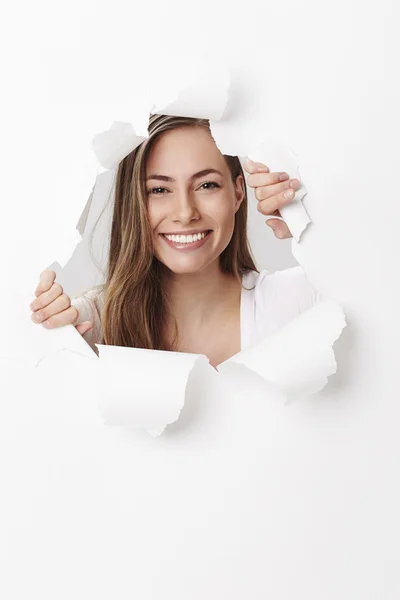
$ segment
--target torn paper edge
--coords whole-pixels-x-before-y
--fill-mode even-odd
[[[153,437],[159,436],[167,426],[177,421],[185,404],[189,380],[194,368],[200,364],[203,369],[212,368],[206,355],[198,354],[148,350],[99,344],[95,344],[99,350],[97,387],[98,404],[104,423],[111,426],[125,426],[135,429],[144,429]],[[108,378],[109,372],[117,373],[131,370],[131,377],[124,380],[124,390],[118,390],[118,377]],[[173,381],[174,385],[169,385],[164,382],[169,378]],[[151,373],[157,373],[157,378],[152,377]],[[131,381],[131,387],[127,389]],[[176,377],[179,372],[180,378]]]
[[[115,121],[108,130],[96,135],[93,141],[93,149],[100,165],[104,168],[109,169],[115,168],[123,158],[144,141],[146,137],[136,135],[135,128],[131,123]],[[266,163],[271,170],[286,170],[291,177],[297,177],[301,181],[296,156],[292,150],[277,143],[273,144],[262,145],[247,154],[251,159]],[[221,76],[222,87],[216,97],[222,101],[220,106],[210,108],[210,103],[207,111],[202,107],[191,107],[189,111],[185,106],[179,108],[179,102],[185,102],[186,98],[196,99],[196,95],[187,88],[178,92],[169,109],[173,106],[174,114],[178,113],[184,116],[206,118],[210,119],[210,124],[222,117],[228,98],[227,90],[229,86],[229,78]],[[299,242],[302,233],[311,221],[301,202],[307,192],[304,184],[296,193],[295,198],[292,202],[281,210],[282,218],[287,224],[295,240]],[[92,194],[83,211],[78,223],[80,231],[87,220],[91,205]],[[152,111],[161,114],[168,114],[168,106],[161,107],[153,102]],[[39,360],[46,357],[50,352],[46,352]],[[57,349],[70,349],[65,345]],[[225,362],[235,362],[234,357]],[[215,143],[219,146],[220,141],[216,138]],[[270,218],[278,218],[272,214]],[[74,328],[75,334],[80,335]]]
[[[296,178],[301,182],[301,186],[295,193],[293,200],[288,204],[280,209],[282,219],[287,225],[294,239],[299,242],[303,232],[311,222],[311,220],[302,202],[305,196],[308,192],[301,178],[297,156],[293,150],[277,142],[268,141],[249,151],[248,156],[251,160],[262,163],[267,165],[271,172],[276,172],[283,171],[288,173],[290,179]],[[268,219],[280,218],[274,215],[263,215]]]
[[[224,362],[217,368],[221,371],[230,363],[242,364],[288,396],[310,395],[318,392],[327,384],[329,376],[337,372],[337,364],[333,346],[347,325],[344,312],[342,307],[336,300],[322,299],[317,304],[302,313],[270,335]]]

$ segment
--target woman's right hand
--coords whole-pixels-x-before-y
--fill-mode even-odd
[[[64,293],[61,285],[54,282],[57,274],[52,270],[44,270],[40,276],[40,281],[34,293],[37,298],[29,305],[33,313],[31,318],[34,323],[41,323],[44,327],[49,329],[70,324],[75,324],[79,317],[79,312],[71,303],[69,296]],[[92,321],[85,321],[75,326],[78,332],[83,335],[93,327]]]

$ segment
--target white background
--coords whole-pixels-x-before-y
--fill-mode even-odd
[[[398,249],[399,203],[399,8],[394,1],[263,1],[240,4],[202,1],[198,6],[175,2],[130,3],[112,2],[9,4],[1,23],[2,121],[1,268],[2,356],[28,307],[18,307],[19,290],[31,290],[41,271],[56,260],[67,242],[72,250],[75,225],[93,184],[96,168],[89,151],[92,136],[115,119],[116,104],[123,115],[131,102],[143,107],[143,89],[162,85],[170,64],[181,60],[184,66],[201,53],[224,58],[232,71],[234,88],[239,95],[243,127],[284,141],[297,151],[302,178],[308,190],[305,204],[313,222],[294,254],[315,286],[344,305],[348,325],[335,347],[339,371],[319,395],[287,405],[263,383],[238,370],[223,378],[211,370],[207,378],[191,377],[189,384],[199,398],[160,439],[103,426],[91,388],[91,366],[81,357],[58,353],[33,369],[2,359],[0,375],[0,596],[5,599],[40,598],[240,599],[394,600],[400,597],[399,554],[399,322]],[[250,209],[250,236],[260,267],[275,270],[295,264],[290,242],[276,240],[252,205]],[[207,86],[207,72],[197,73]]]

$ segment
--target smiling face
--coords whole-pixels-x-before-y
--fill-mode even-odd
[[[234,229],[235,215],[244,197],[244,181],[241,175],[233,182],[229,168],[223,156],[217,147],[209,131],[202,127],[185,126],[162,133],[152,147],[146,165],[146,185],[149,217],[154,239],[154,253],[158,260],[174,273],[192,273],[201,271],[216,261],[230,242]]]

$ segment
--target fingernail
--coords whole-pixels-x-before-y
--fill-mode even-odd
[[[266,167],[258,167],[257,170],[257,172],[269,172],[269,169]]]
[[[33,313],[32,319],[37,322],[40,322],[41,321],[41,317],[39,313],[35,313],[34,315]]]
[[[286,173],[282,173],[284,174],[281,174],[279,178],[281,180],[279,181],[284,181],[288,179],[289,179],[289,175]]]
[[[288,200],[292,199],[294,196],[294,190],[290,189],[291,190],[286,190],[284,193],[284,197]]]

